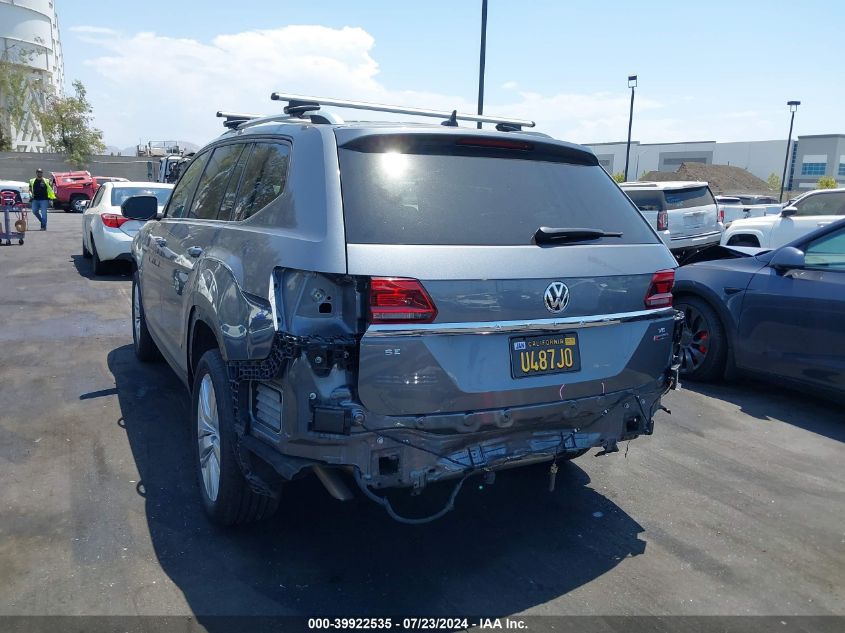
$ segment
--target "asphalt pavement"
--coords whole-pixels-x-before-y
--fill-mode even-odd
[[[112,275],[94,278],[89,261],[81,257],[80,215],[50,214],[49,231],[29,233],[25,245],[0,246],[0,615],[196,615],[357,615],[408,613],[423,615],[596,614],[641,615],[845,615],[845,416],[842,406],[752,381],[702,386],[689,383],[665,400],[673,415],[657,414],[655,436],[638,439],[605,458],[587,455],[561,468],[554,493],[549,493],[547,467],[502,472],[492,486],[464,488],[455,511],[434,524],[411,527],[398,524],[368,500],[337,503],[313,480],[288,486],[280,511],[271,521],[229,531],[210,526],[201,512],[189,449],[188,393],[165,364],[140,365],[131,351],[129,270],[117,266]]]

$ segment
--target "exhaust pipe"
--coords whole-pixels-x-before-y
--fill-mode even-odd
[[[327,491],[332,497],[340,501],[348,501],[353,499],[354,495],[335,469],[326,468],[321,465],[316,465],[311,468]]]

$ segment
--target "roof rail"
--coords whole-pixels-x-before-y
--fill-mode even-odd
[[[454,111],[443,111],[373,103],[343,100],[330,98],[296,95],[292,94],[273,92],[270,100],[289,102],[284,111],[291,116],[300,116],[304,113],[320,109],[321,106],[327,106],[430,117],[442,119],[452,125],[458,120],[496,124],[499,131],[519,131],[523,127],[535,127],[534,121],[492,116],[461,113]]]

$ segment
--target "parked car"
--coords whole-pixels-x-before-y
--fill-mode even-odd
[[[744,195],[736,195],[734,196],[716,196],[720,219],[726,228],[735,220],[753,217],[763,217],[767,215],[780,213],[782,206],[775,198],[768,196]]]
[[[659,222],[661,212],[665,212],[667,232],[662,233],[665,242],[675,254],[681,257],[689,252],[719,243],[723,230],[716,201],[707,183],[690,181],[668,181],[666,182],[627,182],[620,185],[625,192],[644,213],[657,211],[656,217]]]
[[[726,230],[721,241],[722,245],[768,248],[777,248],[818,228],[834,222],[845,215],[845,188],[811,191],[791,201],[778,214],[735,221]]]
[[[74,211],[81,212],[83,208],[79,203],[85,200],[92,200],[97,186],[91,174],[86,171],[74,171],[72,172],[55,172],[51,174],[52,187],[56,197],[53,203],[54,208],[61,208],[67,212]]]
[[[118,260],[131,261],[131,247],[132,239],[144,223],[128,219],[121,214],[121,204],[130,197],[141,195],[155,195],[159,212],[163,208],[173,188],[172,184],[120,181],[104,183],[98,190],[89,206],[86,201],[82,221],[82,255],[93,260],[93,271],[95,275],[103,274],[108,262]]]
[[[739,199],[741,204],[746,205],[769,205],[780,204],[779,200],[773,196],[762,194],[732,194]]]
[[[379,122],[344,123],[310,96],[303,106],[294,101],[292,118],[228,118],[228,132],[198,152],[183,172],[159,221],[150,221],[135,235],[132,298],[134,348],[141,361],[162,355],[191,392],[194,459],[202,505],[211,520],[227,525],[257,519],[275,510],[284,481],[315,473],[335,498],[349,498],[348,481],[400,519],[377,489],[396,488],[420,491],[433,482],[453,480],[453,499],[466,477],[537,462],[549,463],[574,458],[595,447],[614,453],[619,441],[653,433],[652,415],[675,380],[672,368],[675,321],[671,292],[675,260],[588,149],[535,134],[457,127],[454,113],[427,113],[449,120],[450,126]],[[526,123],[492,119],[507,131]],[[130,214],[153,219],[154,208]]]
[[[16,203],[28,204],[30,201],[30,197],[29,184],[26,182],[6,180],[0,180],[0,191],[12,191],[16,192]]]
[[[790,242],[780,248],[752,253],[751,249],[720,248],[720,260],[692,263],[678,269],[674,288],[675,306],[685,314],[681,348],[681,374],[691,379],[714,380],[723,376],[726,370],[738,370],[817,389],[840,398],[845,395],[845,231],[845,220],[840,220]]]

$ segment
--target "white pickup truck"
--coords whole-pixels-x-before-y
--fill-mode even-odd
[[[778,215],[783,207],[773,196],[746,195],[731,195],[715,197],[719,210],[720,218],[726,228],[731,223],[737,220],[755,217],[764,217],[768,215]]]
[[[792,200],[776,214],[760,217],[736,220],[725,231],[721,241],[721,245],[754,247],[770,249],[777,248],[805,234],[845,217],[845,188],[810,191]]]

